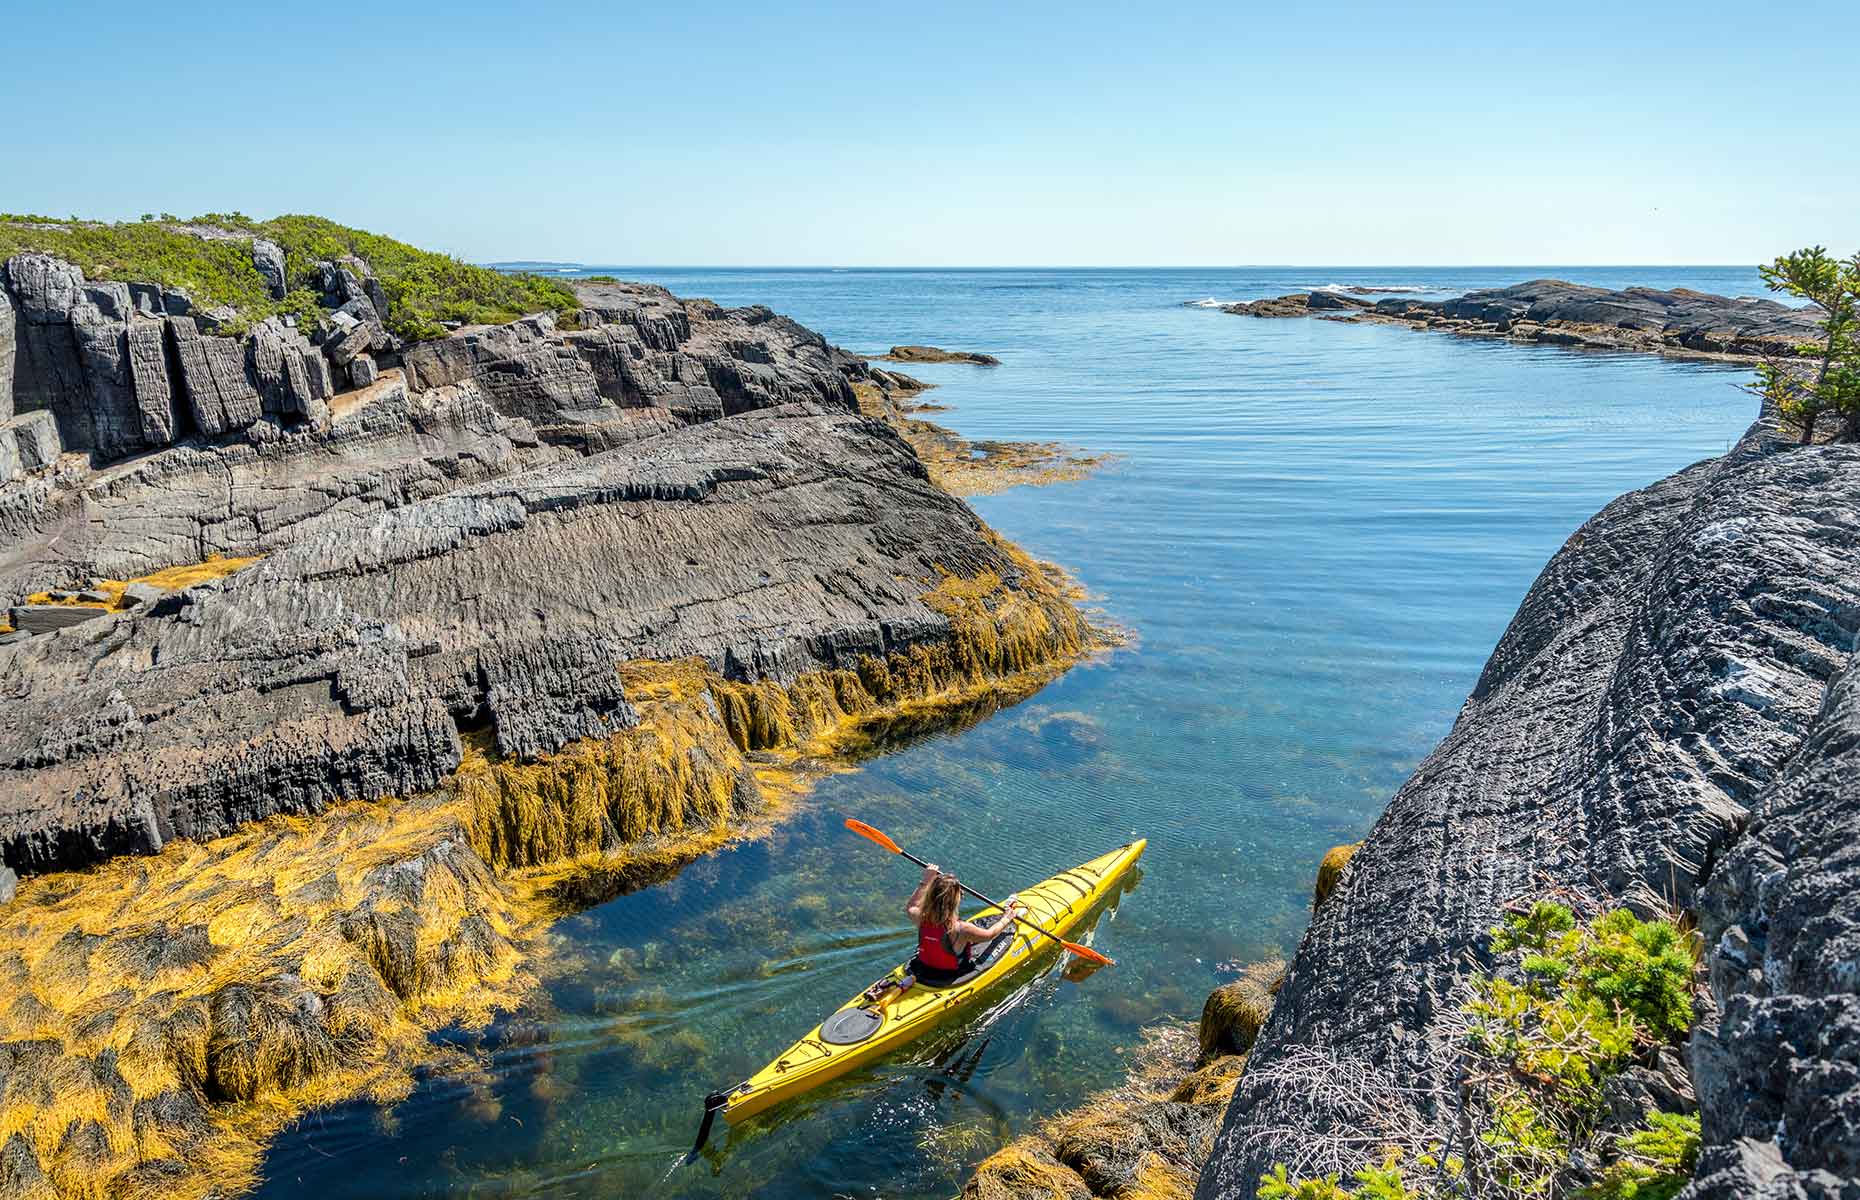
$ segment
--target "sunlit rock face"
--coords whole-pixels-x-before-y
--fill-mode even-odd
[[[98,465],[129,443],[97,444],[104,380],[69,340],[92,284],[57,259],[21,255],[7,269],[25,321],[68,333],[70,376],[40,365],[13,392],[56,415],[70,445],[90,448],[7,486],[8,536],[0,577],[12,600],[216,556],[265,555],[261,565],[140,608],[0,647],[0,682],[16,716],[0,739],[0,851],[15,870],[31,873],[158,849],[171,837],[210,838],[274,812],[316,812],[336,801],[411,794],[436,788],[460,762],[460,728],[487,727],[499,754],[529,759],[637,724],[616,670],[624,662],[699,659],[726,680],[783,682],[959,644],[959,624],[924,599],[950,579],[993,580],[996,607],[1034,596],[1040,631],[945,676],[1000,675],[1077,652],[1084,629],[1070,604],[930,478],[914,452],[885,422],[859,417],[851,385],[871,380],[865,364],[766,308],[724,309],[639,285],[590,284],[573,332],[544,315],[405,348],[367,343],[392,364],[365,387],[333,392],[331,368],[354,361],[341,330],[368,328],[368,314],[324,332],[320,350],[275,320],[228,344],[243,356],[244,373],[202,366],[220,385],[218,419],[168,417],[186,440],[118,465]],[[120,284],[102,310],[125,322],[145,320]],[[50,609],[29,613],[36,629],[69,623]],[[251,410],[225,417],[245,387]]]
[[[1860,621],[1860,447],[1795,447],[1765,418],[1731,452],[1616,500],[1573,535],[1532,586],[1448,736],[1402,788],[1314,916],[1268,1025],[1259,1038],[1199,1187],[1203,1198],[1251,1196],[1276,1161],[1329,1171],[1375,1161],[1376,1143],[1361,1130],[1451,1128],[1455,1057],[1441,1018],[1506,905],[1568,889],[1604,902],[1646,906],[1660,900],[1703,909],[1721,935],[1713,977],[1726,1001],[1731,1050],[1704,1033],[1696,1054],[1710,1163],[1733,1138],[1774,1137],[1779,1120],[1824,1093],[1763,1083],[1756,1063],[1775,1063],[1786,1028],[1767,1017],[1850,1006],[1855,983],[1825,969],[1846,944],[1836,929],[1802,924],[1804,903],[1832,904],[1849,847],[1854,800],[1850,703],[1841,699]],[[1806,1078],[1833,1078],[1852,1049],[1835,1034],[1792,1044]],[[1783,844],[1823,859],[1791,865],[1785,893],[1753,885]],[[1805,1142],[1782,1139],[1784,1156],[1805,1153]],[[1852,1107],[1822,1111],[1853,1126]]]

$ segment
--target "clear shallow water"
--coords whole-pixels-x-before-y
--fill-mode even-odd
[[[1360,837],[1393,791],[1443,734],[1534,574],[1575,527],[1615,495],[1726,448],[1755,413],[1743,370],[1625,355],[1588,354],[1314,320],[1258,321],[1185,305],[1204,298],[1249,299],[1333,282],[1462,290],[1543,276],[1760,295],[1754,270],[1570,267],[1156,271],[611,271],[731,304],[765,303],[860,351],[913,341],[998,354],[1003,367],[912,366],[950,411],[932,416],[972,436],[1063,440],[1122,458],[1090,481],[979,498],[974,507],[1015,542],[1076,572],[1109,619],[1134,631],[1133,644],[967,731],[930,738],[823,784],[770,839],[701,861],[670,882],[559,923],[544,1004],[523,1017],[549,1039],[506,1038],[482,1079],[435,1078],[387,1113],[359,1104],[310,1116],[282,1138],[267,1162],[266,1195],[345,1197],[468,1195],[948,1196],[979,1159],[1044,1114],[1116,1081],[1141,1023],[1194,1016],[1225,963],[1292,949],[1304,925],[1315,863],[1328,846]],[[910,948],[901,906],[915,873],[838,826],[856,814],[998,895],[1142,834],[1151,840],[1140,881],[1098,925],[1097,940],[1120,964],[1075,981],[1050,968],[975,1021],[719,1139],[711,1161],[672,1171],[694,1132],[703,1093],[745,1077]]]

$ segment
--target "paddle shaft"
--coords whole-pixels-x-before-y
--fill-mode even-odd
[[[1017,915],[1014,920],[1035,929],[1063,946],[1071,944],[1064,939],[1026,918]],[[957,880],[960,890],[985,904],[1006,910],[1004,906]],[[900,848],[897,853],[927,870],[932,864]]]

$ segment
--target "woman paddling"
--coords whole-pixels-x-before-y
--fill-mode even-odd
[[[989,942],[1011,926],[1017,914],[1026,911],[1015,896],[1009,896],[1002,912],[987,924],[965,921],[959,915],[961,887],[955,876],[943,873],[935,864],[929,864],[905,909],[918,928],[918,950],[907,971],[930,985],[959,976],[973,965],[973,947]]]

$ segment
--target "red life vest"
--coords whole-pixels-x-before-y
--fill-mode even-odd
[[[963,964],[949,948],[945,926],[927,923],[920,924],[917,958],[925,966],[936,970],[953,971],[960,969]]]

